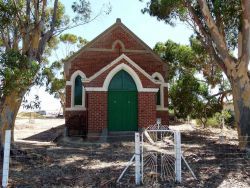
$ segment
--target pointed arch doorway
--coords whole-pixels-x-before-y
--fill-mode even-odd
[[[138,129],[138,93],[136,85],[132,77],[125,71],[124,70],[120,70],[120,71],[116,73],[110,82],[108,89],[108,131],[137,131]]]

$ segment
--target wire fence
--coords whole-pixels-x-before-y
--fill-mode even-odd
[[[17,140],[11,148],[9,179],[9,187],[135,187],[135,167],[132,163],[118,185],[116,181],[134,154],[135,145],[134,140],[134,134],[123,134],[121,135],[111,135],[106,139],[96,136],[90,137],[86,140],[82,138],[70,138],[61,136],[52,142],[47,140],[39,140],[35,137]],[[228,130],[226,134],[222,135],[220,131],[214,130],[209,131],[197,129],[181,131],[181,145],[182,153],[198,180],[195,180],[182,159],[182,182],[178,183],[166,180],[162,181],[158,178],[159,174],[148,174],[144,177],[143,186],[148,187],[246,187],[250,187],[250,154],[238,148],[238,139],[232,136],[236,130]]]

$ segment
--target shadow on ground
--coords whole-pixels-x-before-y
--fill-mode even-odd
[[[199,181],[194,181],[184,175],[184,179],[183,184],[186,187],[245,187],[250,187],[250,159],[247,158],[246,152],[238,149],[236,140],[225,140],[222,142],[219,141],[219,135],[211,133],[198,131],[193,131],[182,134],[182,139],[184,154],[185,157],[191,166]]]
[[[81,144],[74,144],[74,142],[62,142],[57,138],[63,131],[64,125],[59,126],[24,139],[27,141],[34,141],[45,142],[57,140],[57,142],[45,145],[42,144],[17,142],[16,145],[22,152],[12,156],[10,167],[10,186],[13,187],[105,187],[117,187],[116,181],[122,171],[134,153],[134,142],[125,140],[118,137],[117,141],[99,143],[95,142],[85,142],[80,138]],[[199,180],[194,180],[186,167],[182,163],[183,171],[183,181],[180,185],[175,184],[171,187],[250,187],[250,160],[246,158],[246,153],[237,149],[237,142],[234,140],[226,140],[223,142],[219,142],[218,135],[202,131],[187,131],[182,134],[182,142],[183,154]],[[125,176],[120,187],[134,187],[134,173],[133,168],[129,168],[129,174]],[[146,187],[154,186],[152,185],[143,185]],[[164,187],[163,183],[158,187]]]
[[[34,141],[47,142],[54,141],[58,138],[62,136],[64,131],[65,126],[64,124],[59,126],[58,126],[45,131],[39,133],[26,138],[24,140]]]

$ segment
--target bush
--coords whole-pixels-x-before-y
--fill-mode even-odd
[[[169,120],[171,121],[175,121],[176,117],[173,110],[169,110]]]
[[[208,126],[211,127],[215,127],[216,128],[220,127],[220,123],[217,118],[213,117],[209,118],[208,117],[206,124],[207,128]],[[196,119],[196,124],[201,126],[202,124],[201,120],[200,119]]]
[[[212,127],[219,128],[221,123],[222,122],[218,121],[219,120],[215,117],[211,117],[213,118],[208,118],[207,122],[207,126]]]
[[[219,128],[222,126],[222,118],[224,118],[225,125],[232,127],[234,126],[234,116],[232,111],[228,110],[224,110],[220,113],[218,112],[212,117],[207,119],[206,126],[212,127]],[[197,125],[202,125],[202,124],[201,120],[197,119],[196,122]]]
[[[229,110],[228,109],[228,113],[230,114],[230,117],[225,120],[225,124],[230,127],[233,128],[235,128],[235,115],[233,111]]]

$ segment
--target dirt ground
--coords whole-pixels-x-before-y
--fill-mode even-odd
[[[85,141],[80,138],[74,138],[68,139],[61,136],[64,129],[63,125],[64,119],[38,119],[30,123],[28,119],[17,120],[15,132],[15,148],[11,153],[9,187],[17,187],[21,188],[38,187],[134,187],[134,171],[133,166],[129,168],[128,172],[122,180],[120,185],[115,182],[128,162],[133,155],[134,151],[134,145],[133,140],[129,139],[129,135],[120,136],[111,142],[98,142],[95,138],[91,141]],[[146,178],[142,187],[199,187],[232,187],[243,188],[250,187],[250,160],[248,155],[244,152],[237,149],[237,135],[235,130],[224,129],[222,133],[220,129],[196,129],[189,125],[177,125],[169,127],[172,129],[177,129],[181,131],[182,147],[183,154],[192,169],[197,177],[195,181],[185,164],[182,164],[183,170],[182,176],[183,180],[181,184],[166,184],[163,182],[153,182]]]

